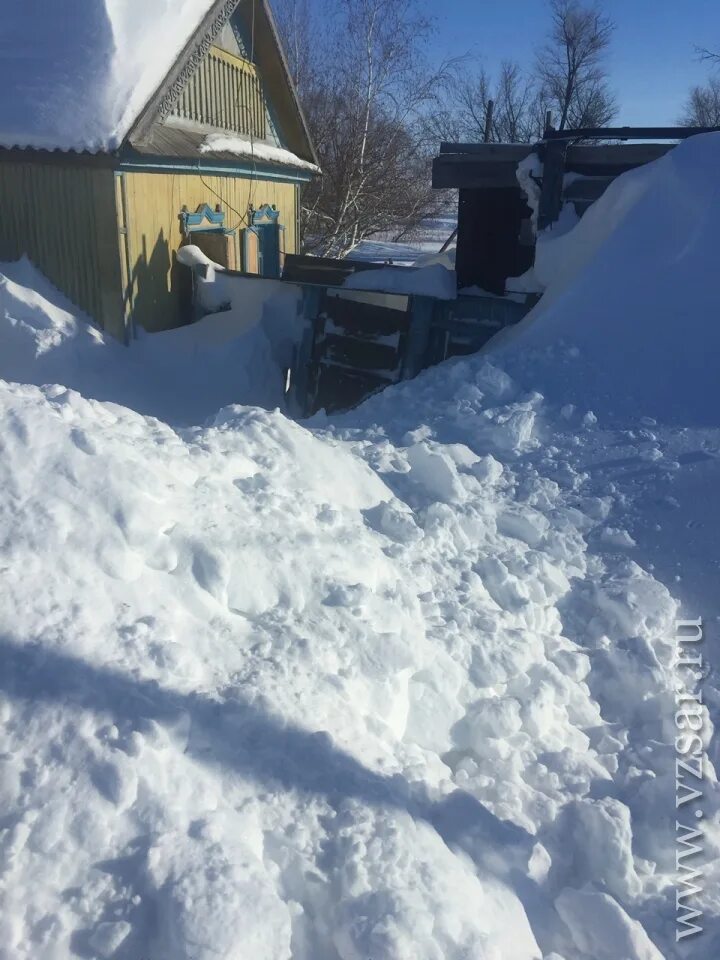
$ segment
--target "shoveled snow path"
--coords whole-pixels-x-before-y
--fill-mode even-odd
[[[705,745],[710,759],[703,784],[687,784],[702,791],[703,835],[703,887],[692,906],[703,910],[703,949],[712,954],[720,948],[718,869],[720,796],[714,771],[719,759],[712,726],[720,719],[718,615],[711,542],[718,525],[715,493],[720,441],[719,429],[665,427],[644,417],[627,418],[624,430],[603,429],[592,411],[551,405],[536,393],[525,393],[502,371],[476,358],[444,366],[444,385],[438,390],[437,372],[378,396],[331,428],[331,435],[352,438],[377,423],[379,435],[402,445],[422,439],[440,453],[466,443],[479,453],[490,452],[504,462],[505,491],[512,500],[512,524],[500,508],[494,520],[498,532],[527,541],[527,555],[553,553],[553,539],[565,553],[574,533],[581,538],[583,559],[554,610],[577,655],[588,657],[588,673],[579,672],[604,723],[595,727],[578,725],[590,738],[585,760],[598,759],[609,773],[595,769],[584,783],[576,781],[577,799],[551,812],[547,822],[530,828],[552,853],[537,885],[525,886],[525,905],[541,946],[569,957],[624,957],[628,951],[620,926],[593,897],[609,892],[646,926],[666,957],[693,956],[694,943],[676,945],[675,694],[680,677],[674,665],[675,620],[701,615],[705,625],[703,703]],[[486,744],[471,743],[468,779],[464,747],[443,757],[454,768],[454,781],[520,824],[521,792],[507,790],[513,765],[523,769],[519,779],[535,786],[533,765],[518,750],[520,721],[501,727],[506,756],[499,756]],[[559,770],[552,751],[542,752],[542,731],[526,722],[539,691],[528,690],[517,699],[529,705],[521,727],[540,742],[540,754],[553,782]],[[389,485],[412,504],[418,497],[412,474]],[[571,934],[546,929],[551,899]],[[530,516],[537,502],[549,525],[539,542]],[[480,712],[495,726],[504,701],[484,701]],[[573,888],[587,886],[586,902],[556,892],[570,877]],[[378,457],[373,445],[360,438],[357,449],[373,463]],[[532,564],[519,575],[531,596],[534,590]],[[634,957],[657,955],[639,939]],[[567,677],[571,657],[554,660]],[[566,787],[577,771],[562,764]],[[597,933],[587,933],[591,914],[598,916]],[[544,781],[540,787],[543,804],[552,794]],[[496,545],[494,555],[516,572]],[[462,588],[454,584],[451,594],[464,601]],[[453,732],[457,734],[472,715],[473,707]],[[498,780],[486,777],[488,760]],[[435,640],[448,636],[445,622]],[[569,915],[577,906],[575,932]],[[531,617],[520,629],[534,629]]]

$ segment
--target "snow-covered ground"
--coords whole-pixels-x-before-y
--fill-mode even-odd
[[[377,263],[391,262],[396,265],[414,265],[420,257],[437,253],[451,236],[457,226],[457,219],[453,217],[437,217],[426,220],[415,229],[410,237],[401,242],[394,241],[388,237],[361,241],[348,253],[348,259]]]
[[[0,266],[0,378],[39,385],[58,382],[90,398],[120,404],[177,426],[200,423],[230,403],[250,403],[270,408],[284,404],[284,369],[292,362],[292,345],[299,338],[297,306],[300,291],[294,286],[262,281],[236,279],[230,284],[219,271],[213,282],[200,281],[199,296],[209,309],[231,306],[184,327],[149,336],[140,327],[130,350],[103,335],[86,320],[75,314],[73,306],[26,260]]]
[[[720,135],[690,141],[659,162],[617,183],[577,228],[574,264],[545,250],[549,294],[518,332],[492,354],[453,361],[387,391],[342,417],[294,423],[278,410],[234,406],[205,417],[204,403],[170,423],[147,417],[154,350],[139,343],[136,380],[117,351],[68,315],[27,264],[3,268],[0,344],[1,382],[0,602],[0,959],[47,960],[71,956],[125,960],[470,960],[710,960],[720,954],[720,829],[715,775],[708,761],[697,799],[676,811],[676,688],[689,672],[674,665],[676,618],[705,619],[703,697],[717,719],[717,491],[720,427],[717,387],[680,343],[684,334],[712,364],[717,320],[709,259],[720,202],[711,172],[720,159]],[[696,904],[704,932],[676,944],[676,821],[701,828]],[[243,388],[239,351],[227,340],[223,346]],[[703,744],[717,761],[709,717],[703,711]],[[206,361],[199,341],[193,363]]]

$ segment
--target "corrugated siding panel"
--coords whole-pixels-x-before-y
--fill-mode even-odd
[[[112,171],[80,166],[59,166],[54,163],[0,162],[0,260],[14,260],[26,254],[57,288],[99,324],[117,336],[122,336],[122,309],[120,267],[114,199],[114,176]]]
[[[243,228],[242,217],[251,202],[256,209],[265,204],[274,204],[280,212],[280,223],[285,227],[284,246],[287,253],[296,253],[296,185],[256,179],[185,174],[127,173],[126,178],[135,321],[151,331],[171,328],[187,320],[190,276],[189,271],[175,262],[175,255],[182,242],[179,216],[184,205],[192,212],[205,202],[212,207],[219,203],[226,214],[225,224],[228,229],[238,228],[238,236]]]

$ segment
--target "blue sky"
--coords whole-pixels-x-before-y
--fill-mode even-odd
[[[720,50],[720,0],[605,0],[604,7],[617,25],[609,60],[613,84],[620,106],[619,122],[627,124],[672,124],[676,122],[690,86],[707,78],[710,65],[696,61],[695,44]],[[524,62],[531,60],[538,40],[547,30],[548,14],[545,0],[444,0],[443,4],[431,3],[438,29],[437,48],[439,57],[455,55],[468,51],[479,56],[490,71],[505,58]]]

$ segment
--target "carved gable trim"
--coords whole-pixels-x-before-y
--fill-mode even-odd
[[[238,0],[225,0],[220,12],[219,12],[193,52],[187,59],[177,79],[166,89],[156,115],[156,119],[165,120],[172,110],[185,87],[208,53],[214,41],[221,31],[238,4]]]
[[[200,25],[197,32],[173,67],[160,88],[149,102],[127,138],[130,141],[141,139],[147,134],[151,125],[158,120],[165,120],[172,110],[183,90],[208,53],[214,41],[230,18],[241,0],[218,0]]]

